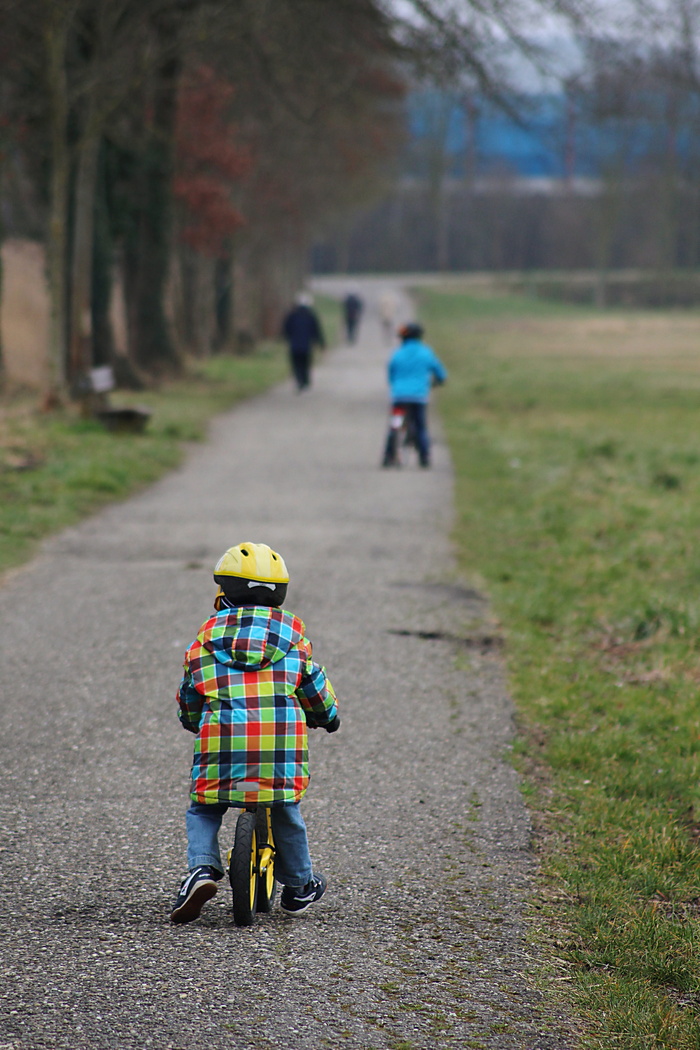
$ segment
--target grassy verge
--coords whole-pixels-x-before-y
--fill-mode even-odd
[[[595,311],[496,296],[425,293],[421,313],[451,376],[439,400],[457,471],[458,544],[464,569],[483,578],[506,634],[509,674],[521,724],[517,750],[531,802],[540,819],[545,890],[537,906],[551,935],[558,987],[571,990],[585,1030],[584,1047],[695,1050],[700,1046],[700,781],[700,585],[700,440],[700,316]]]
[[[282,379],[288,370],[281,346],[266,345],[249,357],[218,356],[191,368],[187,378],[166,384],[158,390],[135,396],[117,393],[112,398],[114,405],[144,405],[154,413],[144,435],[111,435],[98,423],[82,420],[73,415],[40,415],[36,410],[36,398],[13,398],[11,403],[0,402],[0,573],[23,562],[33,553],[38,542],[49,533],[73,523],[105,503],[123,498],[148,484],[181,461],[186,442],[204,438],[210,417]]]

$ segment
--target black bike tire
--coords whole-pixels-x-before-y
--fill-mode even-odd
[[[229,879],[233,896],[233,913],[235,925],[248,926],[254,922],[257,902],[257,841],[256,828],[257,814],[253,811],[244,810],[240,814],[236,823],[235,836],[229,867]]]
[[[272,911],[276,894],[276,883],[274,877],[274,854],[267,871],[258,873],[258,883],[256,910],[261,913],[268,913]],[[258,854],[268,844],[274,849],[274,841],[268,842],[271,837],[268,833],[268,810],[262,806],[258,806],[256,829]]]
[[[404,420],[399,428],[394,431],[394,437],[392,453],[392,465],[400,468],[403,464],[403,447],[405,432],[405,416]]]

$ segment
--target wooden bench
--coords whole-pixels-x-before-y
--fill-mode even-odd
[[[100,366],[90,370],[89,377],[94,404],[94,415],[111,433],[143,433],[152,414],[150,410],[142,407],[119,407],[110,405],[108,395],[115,387],[114,373],[111,366]]]

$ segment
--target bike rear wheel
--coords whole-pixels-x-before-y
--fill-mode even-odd
[[[228,873],[233,896],[233,908],[234,922],[239,926],[247,926],[253,923],[256,911],[258,892],[258,872],[257,811],[244,810],[240,813],[236,825],[234,844],[231,854]]]
[[[390,418],[390,426],[386,444],[383,462],[383,467],[401,467],[401,450],[404,443],[405,430],[406,426],[406,415],[405,411],[396,405],[392,410]]]

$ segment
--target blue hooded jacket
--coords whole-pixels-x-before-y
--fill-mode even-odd
[[[432,349],[420,340],[408,340],[393,352],[388,365],[388,376],[392,401],[428,403],[433,380],[441,384],[447,377],[447,371]]]

